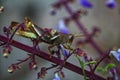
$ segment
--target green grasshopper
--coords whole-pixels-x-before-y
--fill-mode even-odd
[[[71,47],[71,45],[73,41],[74,38],[76,37],[78,37],[72,34],[64,34],[60,32],[55,31],[57,30],[45,28],[44,29],[40,27],[39,27],[32,22],[31,20],[26,17],[24,21],[24,26],[21,26],[16,32],[16,34],[21,36],[24,37],[29,38],[35,41],[36,43],[37,44],[43,42],[49,44],[48,49],[50,52],[51,54],[52,52],[51,48],[53,48],[55,46],[59,46],[61,43],[66,49],[73,50]],[[19,24],[18,22],[11,22],[10,29],[14,31],[15,29]]]

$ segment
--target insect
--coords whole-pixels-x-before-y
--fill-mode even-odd
[[[49,28],[43,28],[39,27],[30,20],[29,18],[25,17],[23,24],[16,32],[16,34],[21,36],[24,37],[29,38],[35,42],[35,46],[36,45],[39,43],[43,42],[49,44],[48,49],[52,55],[52,51],[51,49],[55,46],[59,46],[61,44],[67,49],[72,50],[71,45],[73,41],[74,38],[76,37],[78,37],[72,34],[64,34],[60,32],[57,32],[56,30]],[[17,22],[11,22],[10,28],[12,32],[13,31],[14,31],[18,25],[21,25]]]

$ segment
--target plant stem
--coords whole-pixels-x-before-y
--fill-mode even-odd
[[[31,58],[30,55],[29,57],[23,60],[17,60],[20,62],[16,63],[14,64],[17,65],[18,65],[24,62],[25,62]]]
[[[12,40],[11,45],[15,47],[23,50],[28,52],[32,54],[36,54],[35,55],[49,61],[57,64],[61,65],[64,61],[57,58],[53,56],[52,57],[51,59],[49,55],[49,54],[46,53],[40,50],[37,50],[34,48],[26,45],[14,40]],[[66,68],[70,70],[79,74],[83,75],[82,70],[82,69],[70,63],[66,62],[64,66]],[[0,41],[5,42],[9,41],[7,40],[9,39],[1,35],[0,36]],[[94,73],[94,77],[98,80],[105,80],[105,79],[95,74]],[[85,70],[86,76],[89,77],[91,76],[91,73],[89,71]]]

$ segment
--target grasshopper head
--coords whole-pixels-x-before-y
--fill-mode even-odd
[[[13,30],[17,27],[19,23],[17,22],[11,22],[10,29]]]

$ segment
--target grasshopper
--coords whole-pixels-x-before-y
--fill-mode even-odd
[[[16,34],[23,37],[30,38],[30,39],[35,41],[35,45],[37,45],[39,43],[43,42],[49,44],[48,49],[50,52],[52,56],[52,52],[51,48],[53,48],[55,46],[59,46],[61,43],[66,49],[73,50],[71,47],[71,45],[73,41],[73,40],[75,37],[75,35],[71,34],[64,34],[60,32],[57,32],[57,31],[53,29],[45,28],[44,29],[40,27],[39,27],[30,20],[29,18],[25,17],[24,21],[24,25],[19,28],[16,32]],[[14,31],[15,29],[19,24],[18,22],[11,22],[10,29]]]

